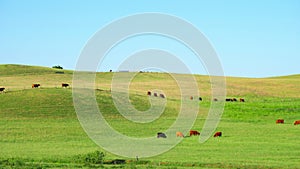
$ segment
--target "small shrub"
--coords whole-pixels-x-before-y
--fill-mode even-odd
[[[11,158],[3,160],[0,161],[0,166],[4,166],[17,167],[24,166],[25,164],[25,162],[19,159]]]
[[[54,65],[56,66],[52,66],[52,68],[59,69],[63,69],[63,67],[59,65]]]
[[[78,163],[83,163],[87,165],[96,164],[103,164],[103,162],[105,154],[104,153],[97,150],[97,151],[90,153],[82,155],[79,155],[75,156],[74,161]]]

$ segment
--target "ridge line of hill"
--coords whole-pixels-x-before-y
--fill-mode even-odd
[[[17,75],[22,74],[20,75],[27,74],[38,74],[57,73],[67,73],[69,74],[74,72],[74,70],[52,68],[44,66],[32,65],[12,64],[0,64],[0,76],[11,75]],[[300,74],[292,74],[290,75],[271,76],[269,77],[249,77],[229,76],[224,76],[227,78],[238,78],[257,79],[277,79],[296,78],[300,78]],[[208,76],[210,75],[196,74],[195,75],[204,76]],[[104,72],[96,72],[99,73],[106,73]],[[9,70],[9,71],[7,70],[8,68]]]

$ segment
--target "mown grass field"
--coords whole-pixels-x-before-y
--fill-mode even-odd
[[[13,65],[0,65],[0,87],[6,87],[6,93],[0,93],[0,168],[90,168],[95,167],[118,168],[244,168],[300,168],[300,125],[294,127],[293,122],[300,119],[300,75],[266,78],[242,78],[230,77],[226,78],[228,97],[245,98],[246,102],[226,102],[223,116],[216,130],[224,132],[221,138],[212,138],[200,145],[198,141],[199,137],[188,137],[175,147],[166,153],[155,157],[140,159],[138,163],[133,159],[118,157],[101,149],[86,135],[77,118],[73,105],[72,88],[62,89],[60,83],[72,83],[72,72],[66,70],[62,73],[50,68]],[[102,90],[96,90],[96,97],[101,111],[109,124],[122,133],[130,136],[141,137],[155,135],[157,131],[162,131],[170,126],[176,118],[180,104],[178,87],[175,81],[169,75],[160,73],[140,73],[136,75],[130,86],[130,96],[131,102],[138,110],[147,110],[150,105],[145,91],[155,89],[162,89],[167,97],[167,106],[165,111],[159,119],[148,124],[137,124],[124,119],[115,108],[109,90],[113,73],[97,73],[95,88]],[[196,76],[203,102],[199,102],[200,106],[198,117],[192,129],[201,130],[210,106],[210,84],[208,76]],[[88,163],[82,159],[97,151],[105,152],[104,163],[116,159],[125,159],[127,163],[123,165],[98,164]],[[35,89],[30,88],[32,83],[41,83],[41,88]],[[285,119],[285,124],[274,124],[277,118]]]

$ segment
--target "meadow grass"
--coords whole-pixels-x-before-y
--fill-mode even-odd
[[[57,74],[51,68],[33,67],[26,67],[15,65],[8,70],[6,66],[0,66],[0,85],[9,88],[6,92],[0,94],[0,168],[77,168],[109,167],[122,168],[187,168],[191,167],[198,168],[299,168],[300,146],[299,132],[300,126],[293,126],[294,120],[300,120],[300,76],[264,78],[255,79],[230,77],[226,78],[227,84],[227,97],[245,98],[246,102],[226,102],[223,115],[216,131],[223,131],[223,136],[219,138],[211,138],[203,144],[199,144],[199,136],[187,137],[175,147],[166,153],[150,158],[142,158],[139,163],[132,159],[124,158],[128,161],[126,165],[90,164],[80,161],[78,157],[88,157],[90,153],[98,151],[105,152],[104,162],[119,158],[123,158],[114,155],[100,148],[86,135],[77,118],[73,105],[71,88],[64,89],[59,86],[63,82],[72,83],[72,73]],[[162,89],[167,96],[167,105],[164,112],[160,118],[148,124],[138,124],[125,119],[119,114],[114,105],[109,90],[113,73],[97,73],[95,89],[105,89],[96,91],[96,97],[99,108],[110,125],[123,134],[134,137],[144,137],[156,135],[156,131],[162,131],[168,128],[176,119],[180,105],[178,87],[175,80],[171,76],[161,73],[138,73],[132,81],[130,88],[130,100],[134,107],[143,111],[148,109],[150,105],[146,91],[156,89]],[[203,102],[199,102],[200,107],[198,117],[192,129],[201,131],[203,125],[210,106],[210,85],[208,76],[196,76]],[[31,89],[31,84],[36,81],[43,85],[38,89]],[[285,124],[275,124],[275,120],[279,118],[285,119]],[[24,73],[25,68],[28,72]]]

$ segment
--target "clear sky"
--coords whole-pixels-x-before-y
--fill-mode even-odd
[[[47,66],[60,65],[67,69],[74,69],[78,58],[85,44],[96,32],[109,23],[120,18],[134,14],[148,12],[156,12],[174,15],[191,23],[201,31],[209,40],[217,52],[223,67],[225,75],[230,76],[255,77],[262,77],[295,74],[300,74],[300,1],[296,0],[283,1],[279,0],[254,0],[250,1],[242,0],[215,0],[210,1],[192,0],[188,1],[170,0],[129,0],[125,1],[107,0],[88,1],[54,0],[28,0],[24,1],[18,0],[0,0],[0,64],[10,64],[8,63]],[[118,61],[122,59],[112,55],[107,58],[104,68],[100,66],[100,70],[117,69]],[[141,48],[146,47],[151,48],[154,44],[149,37],[149,43],[145,43],[148,37],[143,40],[133,39],[131,43],[138,43],[144,41],[146,46],[140,45]],[[160,39],[163,46],[164,39]],[[190,65],[196,64],[190,61]],[[205,73],[201,71],[196,73]]]

